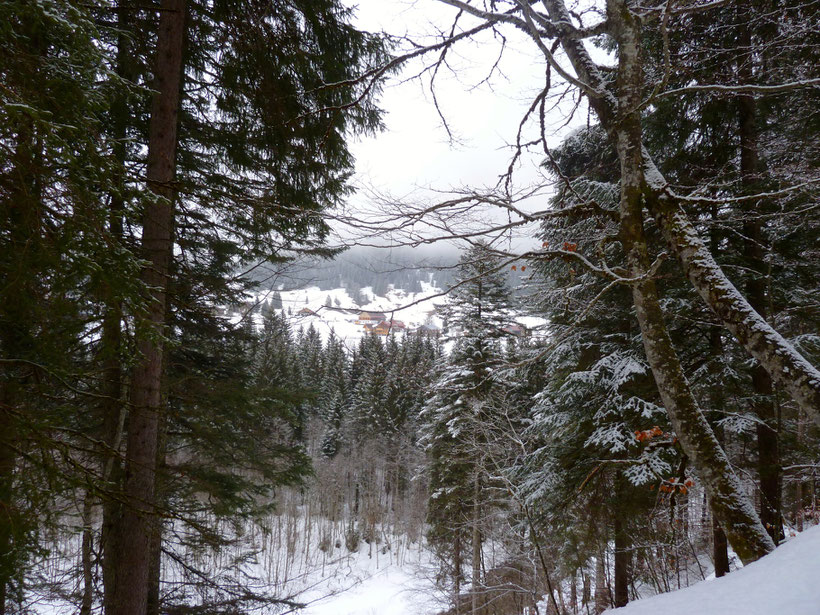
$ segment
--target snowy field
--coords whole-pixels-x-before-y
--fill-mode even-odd
[[[282,303],[294,332],[301,327],[305,329],[313,325],[325,341],[332,334],[344,341],[349,348],[354,348],[366,333],[363,325],[357,322],[361,311],[376,311],[384,313],[387,320],[400,321],[410,330],[425,324],[441,328],[442,322],[437,310],[447,301],[440,289],[430,284],[421,283],[422,291],[418,293],[410,293],[400,289],[391,288],[384,297],[375,295],[370,287],[364,287],[361,292],[369,301],[361,305],[356,304],[344,288],[325,290],[315,287],[308,287],[295,290],[281,290]],[[256,299],[263,301],[273,294],[265,292]],[[328,297],[331,305],[327,307]]]
[[[344,341],[347,347],[352,350],[366,334],[365,326],[359,322],[359,314],[364,311],[383,313],[387,321],[397,323],[396,329],[391,329],[398,337],[423,325],[440,328],[444,325],[440,309],[449,300],[441,289],[431,284],[421,282],[422,292],[414,293],[392,287],[384,296],[375,295],[371,287],[362,288],[361,293],[368,301],[361,305],[356,304],[344,288],[324,290],[314,286],[291,290],[280,290],[283,307],[293,332],[313,326],[325,341],[332,335]],[[537,329],[545,323],[545,319],[529,316],[519,316],[512,319],[537,334]],[[272,298],[274,290],[257,295],[256,301],[261,303]]]
[[[797,537],[778,547],[775,552],[724,577],[699,583],[688,588],[637,601],[623,608],[606,611],[614,615],[820,615],[820,525],[807,530]]]
[[[247,541],[241,546],[218,553],[190,552],[178,545],[174,550],[180,560],[231,588],[231,579],[242,578],[254,592],[284,598],[305,607],[296,611],[287,611],[287,607],[275,606],[252,607],[248,612],[266,615],[294,612],[304,615],[431,615],[444,610],[435,587],[433,555],[425,548],[424,540],[413,540],[389,527],[376,525],[376,534],[380,537],[371,544],[362,539],[355,550],[348,550],[344,539],[347,528],[346,522],[329,520],[310,514],[305,508],[288,506],[288,513],[267,518],[267,532],[250,523],[243,532]],[[40,561],[35,576],[45,583],[38,591],[29,592],[23,605],[24,613],[32,615],[77,615],[77,593],[72,596],[53,594],[48,588],[60,585],[79,565],[79,535],[62,538],[50,556]],[[179,566],[166,556],[163,570],[166,598],[176,603],[201,604],[206,596],[216,597],[206,590],[204,594],[190,593],[184,598],[173,589],[184,582]],[[244,552],[253,555],[240,564],[233,563]],[[328,548],[322,549],[319,545],[323,536],[327,537]],[[79,584],[73,590],[79,592]]]
[[[412,543],[399,534],[392,534],[389,549],[386,542],[372,547],[363,541],[355,552],[349,552],[341,545],[324,554],[302,540],[310,522],[314,534],[319,528],[314,522],[302,517],[295,522],[295,551],[310,554],[292,560],[275,540],[267,543],[272,548],[263,552],[248,572],[306,607],[298,612],[303,615],[432,615],[446,609],[433,581],[435,567],[431,554],[419,543]],[[613,615],[820,615],[820,526],[815,526],[780,546],[773,554],[719,579],[710,579],[684,589],[636,601],[623,608],[606,611]],[[68,615],[77,612],[70,600],[30,596],[25,612],[40,615]],[[60,576],[76,561],[76,549],[65,543],[67,559],[51,562],[51,573]],[[339,537],[342,528],[326,524],[324,528]],[[283,569],[283,564],[290,559],[290,563]]]
[[[361,550],[351,561],[350,576],[346,585],[337,587],[335,593],[328,595],[328,585],[298,597],[309,605],[299,614],[309,615],[431,615],[442,610],[443,606],[436,601],[433,582],[427,578],[429,558],[424,551],[416,551],[408,561],[401,565],[388,561],[379,564],[367,557],[366,550]]]

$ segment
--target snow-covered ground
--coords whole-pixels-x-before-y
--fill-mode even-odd
[[[292,290],[280,290],[284,311],[294,332],[300,328],[307,329],[312,325],[325,341],[332,335],[344,341],[348,348],[355,348],[359,341],[366,333],[365,326],[359,320],[359,314],[364,311],[383,313],[387,321],[397,325],[390,330],[398,336],[424,325],[441,328],[443,324],[440,309],[449,299],[441,289],[431,284],[421,282],[422,291],[415,294],[392,286],[384,296],[374,294],[371,287],[364,287],[361,293],[367,301],[358,305],[344,288],[325,290],[313,286]],[[531,330],[542,327],[545,321],[539,317],[521,316],[513,319]],[[273,290],[256,296],[256,301],[261,303],[272,298]]]
[[[400,565],[385,559],[379,565],[365,554],[367,549],[363,549],[351,559],[351,577],[353,582],[335,589],[336,593],[328,594],[328,586],[319,587],[312,592],[298,596],[299,600],[309,605],[300,611],[300,615],[424,615],[436,613],[442,610],[442,605],[436,602],[433,583],[426,577],[430,569],[428,554],[422,550],[414,553],[410,560]]]
[[[775,552],[724,577],[707,581],[676,591],[637,601],[623,608],[606,611],[615,615],[820,615],[820,526],[815,526],[777,548]]]
[[[441,327],[442,319],[437,313],[438,308],[446,302],[441,290],[431,284],[421,283],[422,292],[410,293],[401,289],[391,288],[384,297],[375,295],[370,287],[364,287],[361,292],[368,301],[360,305],[355,303],[344,288],[324,290],[314,286],[291,290],[281,290],[282,303],[293,330],[313,326],[325,340],[332,334],[353,348],[366,333],[364,325],[358,322],[360,311],[376,311],[384,313],[387,320],[399,321],[410,330],[425,324]],[[258,300],[264,300],[271,297],[272,293],[259,295]],[[396,328],[396,333],[401,334],[402,329]]]
[[[181,560],[206,573],[213,580],[228,578],[220,576],[226,572],[236,573],[230,578],[242,578],[251,590],[287,599],[306,607],[297,611],[301,615],[431,615],[444,610],[435,588],[433,558],[423,539],[411,540],[405,535],[377,526],[378,542],[371,544],[361,540],[355,550],[349,550],[344,543],[345,523],[307,516],[301,507],[287,514],[268,518],[268,532],[264,535],[251,525],[247,526],[249,543],[244,546],[247,553],[257,552],[242,564],[236,565],[232,563],[238,551],[210,555],[206,552],[190,553],[178,546],[174,549]],[[49,557],[41,561],[37,576],[47,584],[40,590],[27,593],[22,612],[33,615],[74,615],[77,611],[77,595],[52,594],[47,588],[65,582],[76,568],[79,556],[80,536],[74,535],[62,540]],[[178,565],[166,557],[163,574],[168,590],[183,582]],[[262,615],[281,613],[285,607],[263,607],[251,611]],[[201,604],[202,596],[194,593],[181,602]],[[320,536],[330,537],[325,551],[318,547]],[[180,600],[178,593],[171,600]]]

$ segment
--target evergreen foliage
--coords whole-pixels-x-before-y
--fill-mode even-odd
[[[463,564],[470,560],[474,569],[480,565],[475,559],[477,523],[476,512],[480,510],[483,519],[498,502],[493,494],[495,477],[490,465],[487,448],[492,445],[493,424],[502,420],[504,398],[509,385],[498,377],[504,357],[502,343],[504,325],[510,322],[511,301],[500,259],[493,256],[488,246],[479,244],[464,252],[459,262],[454,290],[445,310],[453,347],[445,363],[439,370],[422,416],[424,421],[423,444],[427,453],[430,495],[428,517],[430,527],[428,538],[443,560],[458,600]],[[472,540],[473,556],[467,556]]]

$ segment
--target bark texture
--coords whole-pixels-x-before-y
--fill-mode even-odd
[[[729,573],[728,545],[726,536],[716,519],[713,517],[713,552],[715,571],[715,577],[721,577]]]
[[[101,441],[105,444],[101,454],[103,488],[106,492],[102,504],[102,523],[100,533],[100,547],[102,566],[104,605],[111,603],[116,578],[112,565],[116,558],[117,548],[114,530],[117,524],[117,517],[122,513],[121,498],[116,496],[121,488],[123,471],[120,453],[126,410],[122,399],[123,385],[123,371],[121,358],[123,309],[121,301],[108,287],[102,292],[106,306],[100,343],[100,358],[103,370],[102,392],[104,399],[100,407],[103,429]],[[111,195],[109,229],[114,241],[122,241],[124,230],[123,218],[125,207],[124,199],[127,156],[126,144],[129,115],[127,96],[122,92],[114,99],[111,115],[115,142],[114,151],[118,166],[117,189]],[[131,31],[131,8],[128,0],[120,0],[118,4],[117,21],[119,32],[117,43],[117,75],[130,81],[137,81],[132,69],[130,29]]]
[[[625,530],[621,521],[616,517],[614,531],[614,605],[616,608],[626,606],[629,601],[629,594],[630,564],[631,560],[629,536]]]
[[[743,494],[740,483],[693,396],[666,328],[654,279],[645,276],[650,266],[644,229],[643,208],[647,185],[655,184],[661,175],[654,167],[647,168],[648,155],[643,147],[639,110],[642,104],[643,86],[642,62],[640,56],[640,24],[624,0],[607,0],[607,13],[610,32],[618,42],[619,62],[614,100],[583,47],[576,41],[564,37],[561,42],[577,74],[599,95],[590,97],[590,103],[616,146],[621,166],[620,238],[626,252],[630,277],[641,279],[632,285],[633,297],[646,355],[664,405],[684,451],[701,477],[715,513],[742,561],[750,562],[772,551],[775,545],[764,529],[752,505]],[[571,21],[562,0],[545,0],[552,22]],[[690,236],[700,245],[702,258],[708,258],[722,277],[721,284],[727,280],[690,224]],[[717,286],[719,281],[716,275],[710,282]]]
[[[775,408],[772,399],[773,388],[770,376],[762,366],[758,364],[752,368],[752,381],[755,397],[753,408],[759,420],[756,426],[758,446],[758,468],[760,491],[760,512],[761,520],[776,545],[782,537],[780,484],[779,433]],[[763,228],[759,219],[749,219],[743,226],[743,252],[747,267],[752,273],[746,284],[746,295],[752,308],[765,320],[767,319],[767,275],[765,257]],[[746,193],[753,194],[760,191],[760,166],[757,125],[758,111],[754,96],[739,97],[740,168],[742,184]],[[746,25],[741,30],[741,46],[749,51],[741,57],[739,72],[742,83],[752,83],[753,45],[750,28]],[[750,213],[757,209],[760,204],[753,201]]]
[[[163,0],[160,13],[154,87],[148,149],[147,182],[151,197],[145,208],[142,241],[143,256],[147,264],[141,272],[141,279],[150,291],[147,317],[140,323],[137,345],[139,357],[132,379],[125,473],[125,496],[127,505],[118,521],[118,549],[113,571],[115,583],[107,613],[119,615],[146,615],[149,575],[151,560],[151,537],[155,527],[154,493],[158,442],[163,348],[161,342],[165,321],[167,287],[172,244],[174,186],[178,115],[183,68],[183,53],[185,38],[186,0]]]
[[[594,613],[600,614],[611,606],[609,598],[609,588],[606,576],[605,557],[602,551],[596,559],[595,582],[595,598]]]
[[[476,470],[474,478],[474,488],[472,508],[473,508],[472,529],[472,575],[471,579],[472,609],[472,613],[479,614],[481,586],[481,555],[482,551],[480,525],[481,514],[479,501],[481,489],[479,472]]]
[[[785,390],[814,422],[820,425],[820,372],[762,318],[728,279],[711,254],[683,209],[681,198],[671,192],[665,179],[644,148],[643,152],[644,182],[642,189],[646,204],[661,230],[667,244],[680,263],[687,277],[703,300],[745,349],[756,358],[775,382]],[[589,57],[581,42],[564,36],[561,43],[579,78],[587,84],[593,94],[590,98],[590,104],[605,129],[611,133],[617,128],[619,101],[614,100],[597,68]],[[555,23],[573,23],[562,0],[543,0],[551,19]],[[608,18],[634,17],[623,0],[609,0],[608,5]]]
[[[644,228],[642,201],[643,183],[643,154],[640,118],[637,110],[641,102],[643,78],[641,64],[639,23],[621,0],[609,0],[608,15],[613,25],[614,35],[619,44],[619,62],[617,82],[618,108],[625,110],[612,133],[615,140],[621,166],[620,231],[631,277],[642,280],[633,284],[633,300],[641,330],[644,349],[662,400],[684,451],[697,469],[717,515],[739,557],[745,562],[753,561],[773,550],[774,544],[766,533],[749,501],[745,498],[741,486],[694,397],[666,328],[655,283],[651,277],[644,277],[649,270],[649,260]]]
[[[20,418],[26,419],[31,411],[26,402],[26,388],[33,376],[31,366],[14,361],[35,358],[35,304],[41,296],[37,279],[44,264],[41,241],[43,221],[42,188],[36,169],[42,163],[39,143],[33,122],[27,120],[20,128],[10,160],[10,172],[0,174],[2,193],[9,194],[5,202],[0,202],[0,210],[7,231],[4,235],[3,275],[0,279],[0,355],[3,360],[0,373],[0,615],[5,615],[7,594],[11,580],[17,573],[23,547],[17,543],[23,520],[14,500],[15,472],[19,456]]]
[[[653,181],[646,185],[646,202],[668,245],[680,262],[687,277],[706,304],[747,351],[755,358],[777,384],[783,388],[815,423],[820,425],[820,372],[769,324],[727,278],[698,234],[679,201],[666,190],[666,184]],[[656,180],[662,177],[646,154],[645,167]]]

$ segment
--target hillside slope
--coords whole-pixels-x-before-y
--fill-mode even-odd
[[[687,588],[634,602],[626,607],[607,611],[613,615],[736,615],[817,615],[820,611],[820,525],[807,530],[797,537],[782,545],[772,554],[724,577],[700,583]]]

